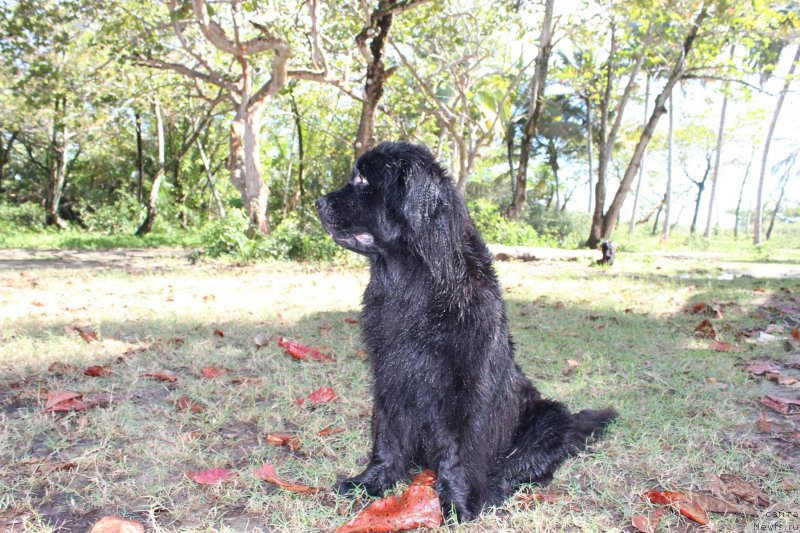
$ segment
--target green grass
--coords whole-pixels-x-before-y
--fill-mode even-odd
[[[283,478],[322,487],[361,469],[370,444],[369,369],[361,354],[359,327],[344,320],[358,315],[366,268],[278,263],[241,267],[211,262],[194,266],[175,260],[128,270],[50,267],[0,271],[0,530],[13,520],[17,531],[55,531],[60,524],[82,532],[107,513],[134,517],[153,531],[332,531],[365,504],[323,493],[296,495],[251,478],[248,471],[264,462],[274,463]],[[736,329],[767,325],[750,315],[755,307],[784,288],[800,291],[799,280],[774,278],[766,266],[757,277],[718,278],[726,269],[710,260],[622,254],[616,266],[608,270],[573,262],[498,264],[520,364],[544,394],[567,402],[572,409],[614,406],[622,413],[604,440],[560,468],[550,488],[569,493],[572,502],[520,505],[513,501],[454,531],[624,531],[633,515],[652,511],[640,495],[651,488],[704,490],[714,474],[733,473],[761,485],[779,509],[796,507],[800,492],[784,483],[797,472],[770,447],[753,445],[761,383],[746,377],[741,362],[759,357],[784,358],[780,347],[743,344],[743,353],[716,353],[691,333],[699,318],[682,312],[685,303],[725,301],[724,319],[714,321],[724,340],[732,341]],[[113,393],[120,401],[84,412],[55,415],[41,412],[46,390]],[[293,361],[274,342],[257,350],[252,337],[263,332],[315,345],[338,359],[335,365]],[[240,473],[234,481],[213,487],[198,486],[184,476],[189,470],[228,467]],[[293,401],[326,384],[337,390],[339,401],[316,407],[298,407]],[[269,432],[292,432],[303,440],[297,452],[265,443]],[[174,403],[182,394],[203,402],[208,407],[201,415],[177,411]],[[719,531],[742,531],[745,524],[741,516],[711,515]],[[73,325],[97,327],[102,340],[89,343],[63,329]],[[168,368],[180,376],[174,385],[142,378],[141,372]],[[685,529],[687,520],[667,510],[662,521],[662,531]],[[96,364],[110,364],[114,374],[100,378],[85,377],[80,369]],[[198,371],[205,366],[228,368],[230,375],[206,381]],[[47,466],[74,461],[76,468],[44,474]],[[343,427],[344,432],[321,438],[316,431],[327,426]],[[47,369],[56,361],[77,367],[59,374]],[[256,383],[232,384],[231,377],[256,377]],[[579,361],[576,371],[566,373],[568,359]],[[786,265],[776,265],[775,275],[785,271]],[[750,262],[736,268],[756,268]]]
[[[26,229],[12,230],[6,227],[0,230],[0,248],[66,249],[94,249],[127,248],[180,247],[194,247],[200,245],[200,231],[174,231],[159,233],[153,233],[140,237],[130,234],[115,234],[93,233],[77,229],[63,230],[32,230]]]

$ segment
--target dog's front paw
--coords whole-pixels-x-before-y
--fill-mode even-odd
[[[368,495],[372,497],[381,496],[386,488],[385,486],[373,480],[367,479],[362,475],[336,482],[331,489],[339,495],[352,495],[361,489]]]

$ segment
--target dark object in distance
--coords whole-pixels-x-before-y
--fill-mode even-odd
[[[616,253],[616,244],[610,241],[602,241],[601,246],[602,257],[597,263],[602,265],[606,264],[610,266],[614,264]]]
[[[449,176],[426,147],[404,143],[383,143],[360,157],[346,186],[319,199],[316,204],[322,224],[339,245],[370,258],[372,275],[364,294],[362,324],[373,372],[373,447],[370,462],[362,473],[335,485],[338,492],[348,492],[360,485],[371,495],[380,495],[399,481],[407,479],[412,465],[437,471],[436,488],[445,512],[454,509],[460,521],[475,518],[486,505],[501,504],[522,482],[548,483],[559,464],[585,447],[588,437],[599,434],[617,413],[612,409],[569,412],[564,404],[543,398],[514,361],[514,352],[500,289],[488,250],[467,213],[465,202]]]

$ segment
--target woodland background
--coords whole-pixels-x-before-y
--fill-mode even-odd
[[[363,0],[359,2],[202,0],[180,1],[8,0],[2,3],[0,26],[0,246],[61,246],[195,244],[204,255],[235,254],[243,258],[328,258],[340,252],[325,237],[314,215],[313,200],[343,183],[356,157],[380,140],[402,139],[428,144],[451,171],[487,241],[523,245],[593,247],[608,237],[631,247],[648,240],[703,248],[777,240],[782,248],[800,244],[799,130],[796,69],[800,55],[799,5],[793,2],[735,1],[485,1]]]

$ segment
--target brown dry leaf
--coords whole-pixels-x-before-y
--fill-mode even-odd
[[[282,337],[278,338],[278,345],[284,349],[285,353],[289,355],[296,360],[309,360],[321,362],[337,362],[334,358],[322,353],[318,350],[294,341],[287,340]]]
[[[780,369],[771,363],[764,361],[751,361],[745,369],[748,374],[755,375],[760,375],[766,373],[779,373]]]
[[[791,411],[796,411],[800,406],[800,400],[789,398],[785,398],[772,395],[766,395],[759,400],[762,404],[783,414],[787,414]]]
[[[293,451],[294,451],[300,448],[301,444],[300,438],[298,436],[290,434],[281,434],[271,433],[267,435],[267,443],[278,446],[285,446],[289,447]]]
[[[791,336],[796,340],[800,340],[800,329],[796,328],[792,328],[791,331]]]
[[[133,520],[128,520],[116,515],[110,515],[102,518],[97,522],[93,526],[89,533],[144,533],[145,531],[144,527],[140,522]]]
[[[42,477],[47,477],[54,472],[59,471],[68,471],[76,468],[77,464],[74,462],[61,462],[57,463],[46,463],[42,465],[38,472]]]
[[[69,334],[78,333],[83,340],[88,343],[98,340],[98,335],[95,329],[90,327],[68,326],[64,326],[64,333]]]
[[[718,352],[723,352],[736,353],[741,352],[741,348],[730,343],[722,341],[715,339],[710,344],[709,348],[714,350]]]
[[[202,301],[205,303],[212,302],[216,300],[216,296],[212,294],[210,294],[202,296]]]
[[[218,484],[228,479],[235,474],[233,471],[223,468],[216,468],[200,471],[191,471],[186,474],[188,478],[199,484],[212,485]]]
[[[333,427],[329,426],[322,429],[317,432],[317,435],[322,436],[327,436],[335,434],[344,432],[344,428],[338,427]]]
[[[142,373],[140,377],[148,377],[157,379],[162,381],[173,382],[177,381],[178,377],[174,372],[167,370],[158,370],[153,372]]]
[[[358,320],[355,318],[351,317],[347,317],[343,320],[347,323],[350,324],[358,324]]]
[[[689,492],[689,501],[697,505],[705,511],[708,512],[730,514],[741,514],[751,516],[759,515],[756,510],[746,505],[733,503],[710,495],[694,492]]]
[[[681,492],[648,490],[644,494],[645,499],[655,504],[672,506],[681,514],[689,518],[702,525],[709,524],[708,516],[704,509],[696,503],[691,502],[686,494]]]
[[[48,391],[44,408],[44,412],[60,412],[77,411],[86,409],[87,405],[80,400],[83,394],[70,391]]]
[[[422,527],[435,528],[442,524],[443,520],[438,495],[433,487],[435,476],[432,471],[424,471],[414,479],[406,492],[399,497],[391,496],[374,502],[361,511],[357,516],[336,530],[336,533],[375,533],[400,531]]]
[[[760,433],[771,433],[772,429],[771,422],[768,420],[766,411],[763,411],[758,419],[756,423],[757,428]]]
[[[310,493],[315,493],[320,489],[308,485],[298,484],[288,482],[277,477],[277,473],[274,465],[267,463],[253,470],[252,474],[258,479],[272,483],[280,487],[293,492]]]
[[[204,412],[206,408],[205,405],[198,401],[191,399],[183,394],[176,402],[176,406],[178,410],[189,410],[193,413],[198,414]]]
[[[708,319],[704,319],[694,328],[694,332],[696,336],[708,338],[715,339],[717,335],[717,333],[713,325]]]
[[[205,367],[200,370],[202,376],[206,379],[212,379],[228,374],[228,370],[224,369],[220,369],[215,367]]]
[[[108,375],[111,373],[109,365],[103,366],[98,365],[94,365],[86,368],[83,373],[88,376],[93,377],[103,377]]]
[[[636,528],[641,533],[655,533],[657,529],[663,513],[663,509],[659,508],[649,516],[640,515],[636,515],[631,519],[632,526]]]
[[[221,338],[224,338],[225,335],[223,331],[219,329],[214,329],[213,332],[214,335]]]
[[[745,481],[737,476],[730,474],[722,474],[717,477],[713,477],[709,485],[712,493],[718,496],[732,495],[747,502],[762,507],[770,506],[770,497],[753,483]]]
[[[789,376],[785,376],[778,373],[771,372],[766,374],[767,380],[773,381],[780,385],[784,385],[788,386],[792,385],[798,381],[796,378]]]
[[[572,373],[578,369],[580,365],[578,361],[571,359],[566,360],[567,366],[562,373],[564,374],[562,375],[568,375]]]

